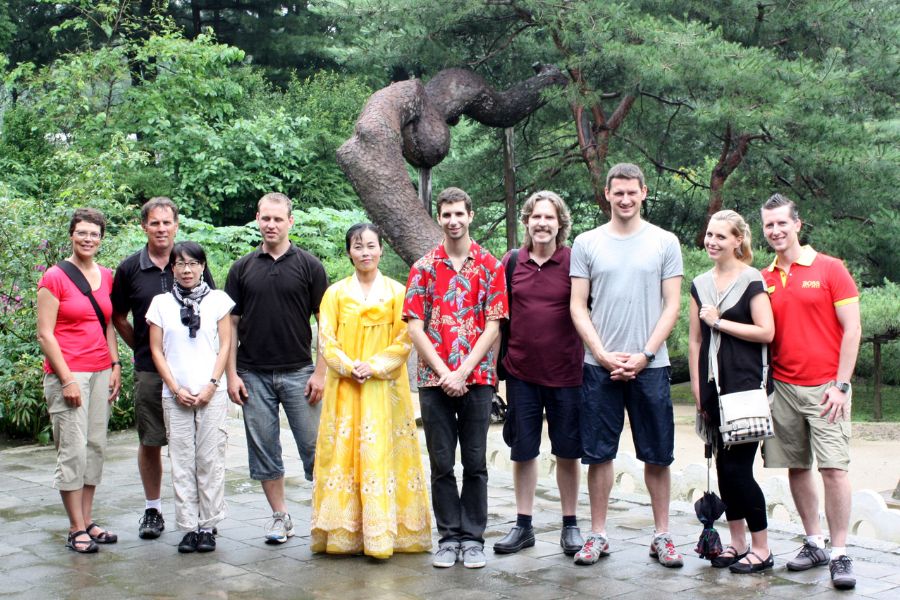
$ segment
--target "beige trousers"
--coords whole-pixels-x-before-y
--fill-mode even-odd
[[[182,406],[173,398],[163,398],[163,405],[176,507],[176,524],[180,530],[187,531],[203,528],[211,528],[224,519],[226,512],[224,493],[225,456],[227,444],[226,418],[227,412],[227,391],[223,388],[216,392],[208,405],[199,409]]]
[[[48,407],[57,455],[53,486],[62,491],[76,491],[87,485],[98,486],[101,480],[107,437],[107,427],[110,409],[108,400],[111,369],[96,372],[73,372],[73,377],[80,388],[82,403],[80,407],[72,407],[64,400],[60,379],[54,374],[45,374],[43,382],[44,392]]]

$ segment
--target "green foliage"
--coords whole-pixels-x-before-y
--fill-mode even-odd
[[[871,340],[877,338],[884,342],[894,340],[900,337],[900,287],[897,283],[885,280],[880,287],[863,289],[860,294],[860,306],[863,334],[863,340]]]
[[[881,377],[883,383],[891,385],[900,385],[900,372],[894,367],[900,363],[900,307],[900,286],[896,283],[885,280],[882,286],[862,289],[860,293],[860,307],[863,336],[855,374],[871,381],[875,370],[874,357],[874,343],[880,344],[882,367]],[[883,405],[887,409],[891,403],[886,400]]]

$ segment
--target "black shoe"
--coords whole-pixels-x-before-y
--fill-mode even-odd
[[[748,551],[745,555],[745,557],[753,556],[762,562],[757,563],[737,562],[729,566],[729,570],[733,573],[740,574],[747,574],[759,572],[772,568],[774,565],[774,555],[770,552],[769,556],[764,560],[754,552]]]
[[[494,544],[493,549],[495,553],[506,554],[515,553],[524,548],[535,546],[535,540],[533,527],[524,528],[515,525],[508,534]]]
[[[184,537],[178,546],[178,552],[183,553],[191,553],[198,550],[199,534],[195,531],[189,531]]]
[[[147,508],[140,522],[139,529],[139,537],[143,539],[154,539],[160,537],[165,528],[164,520],[162,515],[157,509],[151,508]]]
[[[196,552],[210,552],[215,550],[216,546],[216,541],[214,535],[210,532],[199,531],[199,540],[196,545]]]
[[[573,556],[584,546],[584,540],[581,534],[578,526],[572,525],[567,526],[563,526],[560,539],[560,544],[565,555]]]
[[[728,545],[720,556],[710,559],[711,566],[715,568],[726,568],[736,563],[745,557],[749,549],[738,555],[735,547]],[[729,554],[723,554],[730,549],[731,553]]]

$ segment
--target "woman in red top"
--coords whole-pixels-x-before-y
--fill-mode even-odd
[[[44,355],[44,391],[48,404],[57,456],[54,485],[59,491],[71,525],[66,546],[79,553],[97,552],[99,543],[116,543],[117,536],[92,522],[92,506],[95,490],[101,478],[110,405],[119,393],[121,368],[111,314],[112,271],[93,262],[105,231],[106,220],[101,212],[88,208],[75,209],[69,228],[73,253],[65,260],[77,269],[71,271],[87,281],[103,319],[99,317],[94,305],[64,270],[57,266],[49,268],[37,286],[37,320],[38,340]]]

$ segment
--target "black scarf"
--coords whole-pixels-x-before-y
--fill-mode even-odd
[[[200,325],[200,302],[211,290],[205,281],[201,280],[197,285],[192,288],[185,288],[176,281],[173,286],[172,293],[175,298],[182,306],[180,314],[181,320],[184,325],[189,328],[189,338],[195,338]]]

